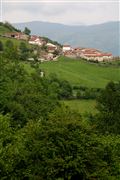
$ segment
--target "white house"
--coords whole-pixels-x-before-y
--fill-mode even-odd
[[[48,52],[52,53],[53,52],[56,50],[57,50],[57,46],[51,43],[47,43],[46,45],[48,49]]]
[[[43,44],[43,39],[35,35],[32,35],[29,40],[29,44],[37,45],[42,46]]]
[[[57,47],[55,45],[51,43],[50,43],[45,44],[49,47]]]
[[[72,49],[70,45],[63,45],[63,47],[62,51],[64,52],[72,50]]]
[[[113,56],[112,55],[111,53],[104,53],[98,50],[94,49],[89,49],[88,48],[81,50],[81,52],[80,57],[85,59],[88,60],[103,61],[111,60]]]

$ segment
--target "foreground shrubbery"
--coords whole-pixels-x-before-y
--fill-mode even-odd
[[[120,134],[120,82],[118,83],[116,83],[110,82],[106,87],[101,93],[99,97],[97,99],[97,108],[99,112],[96,117],[95,119],[96,119],[97,128],[102,132],[105,133],[109,133]]]
[[[71,87],[67,81],[60,80],[53,75],[48,78],[40,78],[40,71],[37,67],[33,74],[28,74],[18,62],[19,61],[1,57],[0,61],[1,63],[0,70],[1,74],[0,79],[0,156],[0,179],[8,179],[12,180],[16,179],[53,180],[53,179],[76,180],[82,179],[87,180],[99,179],[104,180],[120,180],[120,155],[119,148],[120,150],[119,115],[119,107],[120,101],[119,97],[120,91],[119,84],[110,83],[102,92],[98,100],[99,104],[98,103],[99,114],[89,121],[85,121],[78,113],[71,111],[63,105],[59,104],[59,99],[64,98],[70,98],[72,93]],[[111,131],[112,127],[114,131]]]
[[[105,136],[98,136],[90,126],[87,126],[83,123],[78,115],[74,113],[72,113],[68,110],[59,108],[52,113],[50,113],[47,121],[39,119],[39,121],[30,121],[22,128],[18,130],[13,129],[10,125],[11,118],[4,116],[0,116],[0,128],[2,125],[0,137],[1,141],[0,163],[1,169],[0,179],[46,179],[50,180],[55,179],[92,179],[120,179],[120,154],[119,150],[120,146],[120,136],[107,135]]]

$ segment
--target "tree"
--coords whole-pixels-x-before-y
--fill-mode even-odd
[[[0,41],[0,51],[4,51],[2,50],[4,49],[2,41]]]
[[[68,81],[64,80],[60,82],[60,93],[59,94],[60,98],[66,99],[70,99],[72,96],[72,87]]]
[[[58,107],[58,102],[57,97],[55,100],[53,97],[50,86],[47,79],[41,78],[40,74],[41,70],[39,68],[35,68],[32,74],[30,75],[29,75],[21,64],[17,61],[18,62],[10,61],[6,58],[1,58],[1,64],[0,69],[1,67],[0,86],[0,112],[4,114],[10,113],[13,120],[11,123],[12,126],[17,126],[21,127],[24,126],[29,119],[33,119],[35,120],[41,118],[47,118],[47,116],[57,105]],[[53,89],[54,85],[52,88]]]
[[[20,59],[23,60],[27,60],[29,55],[29,50],[27,46],[24,42],[21,42],[19,46],[20,54]]]
[[[7,40],[5,44],[4,52],[4,56],[7,58],[11,59],[15,59],[15,60],[19,59],[18,51],[18,47],[16,45],[15,46],[11,40]]]
[[[68,180],[78,180],[107,179],[105,180],[114,179],[119,180],[120,171],[119,167],[120,163],[120,158],[119,160],[120,152],[119,150],[120,146],[120,137],[111,135],[99,137],[89,125],[85,125],[82,121],[79,115],[69,110],[64,107],[60,107],[55,110],[49,114],[47,121],[40,119],[37,121],[33,120],[28,122],[23,128],[12,133],[12,141],[8,141],[2,149],[2,154],[0,150],[0,162],[2,165],[0,176],[1,179],[30,179],[51,180],[55,179]],[[7,126],[5,133],[6,133],[10,136],[11,127]],[[4,132],[2,138],[5,139]],[[6,122],[2,121],[4,124]]]
[[[30,35],[31,31],[31,30],[26,27],[25,28],[23,32],[27,35]]]
[[[99,130],[105,133],[106,132],[118,134],[120,134],[120,83],[118,83],[110,82],[106,87],[101,93],[101,94],[97,100],[98,104],[97,109],[98,107],[99,112],[97,116],[97,123]]]
[[[10,48],[10,49],[14,47],[14,45],[12,41],[11,40],[7,40],[5,44],[6,48]]]

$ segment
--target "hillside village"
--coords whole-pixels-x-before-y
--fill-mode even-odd
[[[111,53],[106,53],[102,52],[99,50],[91,48],[73,48],[69,45],[64,45],[63,48],[63,52],[64,56],[66,56],[72,58],[81,58],[85,59],[89,61],[99,61],[97,62],[104,61],[108,61],[112,60],[113,57]]]
[[[30,35],[26,34],[23,32],[7,32],[0,35],[3,37],[11,39],[13,38],[18,40],[22,40],[27,42],[32,46],[34,46],[34,49],[33,54],[37,56],[38,61],[42,61],[40,62],[47,61],[56,61],[58,57],[62,55],[70,58],[79,59],[81,58],[86,60],[89,61],[101,62],[102,61],[110,61],[114,58],[113,57],[111,53],[106,53],[96,49],[90,48],[86,48],[80,47],[74,48],[69,45],[61,45],[58,43],[48,39],[48,38],[41,37],[36,35]],[[34,61],[34,59],[33,57],[29,57],[28,60],[30,61]]]

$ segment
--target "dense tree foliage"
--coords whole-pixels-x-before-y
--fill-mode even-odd
[[[119,158],[120,154],[119,150],[120,146],[120,136],[102,136],[98,137],[94,132],[94,129],[84,124],[81,119],[77,114],[70,111],[64,108],[58,108],[53,112],[49,114],[47,122],[43,120],[35,121],[29,121],[22,129],[15,131],[10,125],[10,118],[6,116],[0,116],[0,125],[2,126],[0,138],[1,142],[2,142],[1,147],[0,157],[1,170],[0,179],[36,179],[47,180],[53,179],[76,180],[81,179],[85,180],[100,179],[120,179],[120,160]]]
[[[19,54],[20,58],[19,56],[20,60],[27,60],[29,56],[29,50],[27,46],[24,42],[21,42],[19,46],[20,56]]]
[[[38,119],[43,116],[46,117],[48,112],[53,109],[55,105],[56,107],[57,101],[53,99],[50,95],[49,91],[49,87],[46,84],[48,83],[47,79],[42,79],[36,70],[35,74],[29,75],[27,73],[21,65],[17,62],[12,62],[14,61],[8,62],[10,61],[6,59],[6,63],[2,58],[1,60],[1,71],[0,84],[1,82],[0,90],[1,94],[0,105],[0,109],[3,114],[11,113],[14,121],[18,121],[17,122],[16,124],[23,125],[27,120],[28,119]]]
[[[11,59],[13,59],[14,56],[14,59],[18,59],[19,58],[18,51],[18,47],[16,45],[15,46],[11,40],[7,40],[5,44],[4,51],[5,52],[3,52],[5,57]]]
[[[4,47],[2,42],[0,40],[0,51],[3,51]]]
[[[101,93],[97,100],[98,101],[98,105],[97,107],[99,111],[99,113],[96,118],[97,120],[97,124],[100,130],[105,133],[106,132],[118,134],[120,134],[120,83],[118,83],[110,82],[106,87]]]
[[[25,70],[25,68],[13,53],[13,59],[8,57],[7,50],[4,54],[0,56],[0,105],[0,179],[3,180],[25,179],[44,180],[90,180],[96,179],[103,180],[120,180],[120,137],[119,133],[120,101],[120,84],[113,83],[109,83],[106,88],[102,91],[100,96],[98,99],[98,106],[99,112],[97,117],[93,118],[92,123],[83,119],[80,114],[71,110],[60,103],[60,99],[71,98],[73,93],[71,85],[67,81],[59,79],[56,75],[52,74],[48,77],[41,77],[39,66],[35,64],[33,72],[29,73]],[[13,49],[9,48],[13,45],[7,42],[6,46],[12,54]],[[100,129],[104,132],[108,131],[108,134],[103,134],[98,131]],[[109,132],[115,133],[110,135]]]
[[[81,86],[75,86],[73,87],[75,92],[76,92],[76,98],[79,99],[96,99],[99,95],[101,91],[101,89],[99,88],[92,88]]]
[[[49,80],[50,83],[52,88],[52,92],[56,91],[55,92],[57,93],[57,97],[60,99],[69,99],[73,97],[73,92],[72,87],[68,81],[64,80],[60,80],[56,75],[56,73],[55,75],[54,73],[50,75]]]

